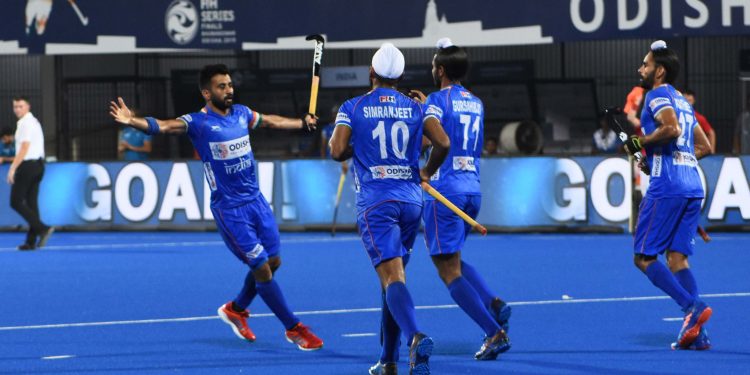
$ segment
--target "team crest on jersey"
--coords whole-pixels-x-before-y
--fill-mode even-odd
[[[471,94],[469,92],[465,91],[460,91],[461,96],[465,98],[471,98]]]
[[[379,96],[379,99],[380,103],[394,103],[396,102],[395,97],[396,96]]]

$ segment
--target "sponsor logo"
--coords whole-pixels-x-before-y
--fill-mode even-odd
[[[245,256],[246,256],[248,260],[252,260],[256,258],[261,254],[264,249],[264,248],[261,244],[257,244],[251,251],[246,253]]]
[[[342,112],[338,112],[336,119],[336,123],[341,123],[341,122],[349,124],[350,123],[350,119],[348,115],[347,114]]]
[[[211,131],[216,132],[217,132],[221,131],[221,127],[216,125],[211,125]]]
[[[673,165],[682,165],[692,167],[696,167],[698,163],[697,160],[693,154],[687,152],[675,151],[673,154]]]
[[[198,13],[197,9],[191,1],[185,0],[175,0],[168,7],[165,17],[165,24],[167,33],[173,42],[182,45],[188,44],[194,39],[197,34],[199,26]]]
[[[209,146],[214,160],[226,160],[235,159],[248,154],[252,151],[250,144],[249,136],[245,136],[224,142],[209,142]]]
[[[659,97],[654,99],[648,104],[652,112],[653,111],[658,107],[665,105],[671,105],[671,101],[667,98]]]
[[[412,178],[412,171],[411,167],[407,166],[393,165],[384,165],[382,166],[374,166],[370,167],[373,179],[401,179],[408,180]]]
[[[461,157],[453,157],[453,170],[470,171],[476,171],[476,167],[474,163],[474,157],[459,156]]]
[[[661,176],[662,164],[662,155],[657,153],[653,157],[653,164],[654,164],[652,168],[651,175],[653,177],[659,177]]]
[[[469,92],[465,91],[460,91],[461,96],[463,96],[465,98],[471,98],[471,94]]]
[[[443,114],[443,113],[442,109],[434,105],[429,105],[426,111],[425,110],[425,115],[433,115],[442,118]]]
[[[192,118],[192,116],[188,114],[186,114],[182,116],[179,118],[188,123],[189,123],[193,121]]]
[[[205,164],[204,162],[204,170],[206,179],[209,186],[212,191],[213,191],[217,190],[217,186],[214,174],[210,163],[206,162]]]
[[[395,97],[396,96],[379,96],[379,99],[380,103],[394,103],[396,102]]]

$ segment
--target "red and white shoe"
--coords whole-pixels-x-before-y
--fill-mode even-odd
[[[241,339],[253,342],[256,340],[256,336],[248,326],[247,323],[247,319],[249,316],[249,311],[235,312],[232,308],[232,300],[219,308],[217,312],[219,316],[226,324],[230,325],[235,335]]]
[[[310,329],[310,328],[304,325],[300,322],[291,329],[286,331],[286,340],[297,345],[300,350],[309,351],[317,350],[323,347],[323,341],[314,334]]]

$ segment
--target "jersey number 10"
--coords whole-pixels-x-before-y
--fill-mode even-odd
[[[408,142],[410,137],[408,127],[404,121],[395,121],[390,128],[391,148],[394,155],[399,159],[406,159],[406,154]],[[388,156],[386,142],[386,138],[385,121],[379,121],[377,127],[372,132],[372,138],[379,140],[379,146],[381,159],[386,159]],[[402,142],[399,145],[399,133],[401,133]]]

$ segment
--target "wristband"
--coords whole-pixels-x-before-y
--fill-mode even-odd
[[[156,119],[152,117],[146,117],[145,120],[146,120],[148,124],[148,128],[146,131],[147,134],[152,135],[158,134],[160,133],[160,129]]]

